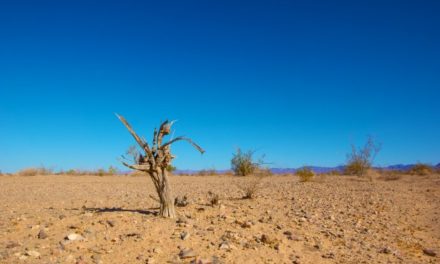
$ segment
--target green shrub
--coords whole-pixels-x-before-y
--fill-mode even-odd
[[[175,171],[176,171],[177,168],[174,166],[170,164],[166,167],[166,170],[171,173]]]
[[[307,167],[303,167],[299,169],[298,169],[295,174],[298,176],[299,176],[301,182],[307,182],[311,180],[314,176],[314,172],[309,168]]]

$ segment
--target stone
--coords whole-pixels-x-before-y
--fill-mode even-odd
[[[184,217],[179,217],[176,221],[177,224],[187,224],[188,222],[188,220]]]
[[[9,249],[17,247],[18,247],[21,245],[17,242],[13,241],[9,241],[6,245],[6,248]]]
[[[46,239],[48,237],[45,231],[43,230],[45,229],[41,229],[38,234],[37,237],[39,239]]]
[[[102,264],[103,262],[101,259],[100,255],[96,254],[93,254],[91,257],[94,263],[97,264]]]
[[[180,238],[183,240],[187,240],[190,236],[190,233],[185,231],[180,234]]]
[[[31,257],[37,258],[41,256],[42,255],[38,252],[34,250],[28,250],[30,251],[26,251],[26,255],[29,256],[33,256]]]
[[[184,207],[188,205],[189,203],[187,196],[182,196],[184,197],[178,196],[176,197],[174,202],[176,206],[180,207]]]
[[[107,220],[107,224],[111,227],[114,227],[115,226],[115,222],[111,220]]]
[[[249,228],[253,225],[251,221],[247,221],[241,224],[242,229],[243,228]]]
[[[182,249],[179,254],[179,256],[181,259],[192,258],[197,256],[195,252],[193,251],[195,250],[189,249]]]
[[[323,253],[322,258],[330,259],[333,259],[335,257],[333,252],[329,252],[329,253],[324,254]]]
[[[230,242],[224,241],[222,241],[219,246],[219,249],[223,250],[227,250],[231,249],[231,247],[229,243]]]
[[[379,253],[388,254],[389,254],[393,251],[388,247],[384,247],[380,249],[379,252]]]
[[[290,231],[284,231],[283,234],[287,236],[291,236],[294,234]]]
[[[84,240],[84,237],[80,235],[75,233],[72,233],[70,234],[65,238],[70,241],[75,241]]]
[[[423,251],[424,254],[428,256],[434,257],[438,254],[432,249],[424,248]]]

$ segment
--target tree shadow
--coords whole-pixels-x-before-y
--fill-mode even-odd
[[[159,208],[149,208],[145,210],[139,209],[127,209],[119,207],[113,207],[95,208],[91,208],[85,207],[84,210],[96,213],[102,213],[121,212],[132,212],[141,214],[146,215],[153,215],[157,217]]]

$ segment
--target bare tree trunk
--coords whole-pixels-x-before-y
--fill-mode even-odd
[[[204,150],[189,138],[183,137],[177,137],[163,144],[162,145],[163,137],[170,134],[171,127],[174,122],[165,121],[161,125],[158,132],[155,128],[153,136],[153,145],[151,149],[149,145],[143,138],[139,137],[127,121],[123,117],[116,114],[116,115],[125,126],[141,148],[145,152],[145,156],[138,153],[134,155],[134,160],[135,164],[129,164],[121,160],[122,164],[127,167],[136,170],[144,172],[150,175],[159,197],[160,207],[160,215],[164,217],[175,218],[176,214],[174,204],[174,198],[170,189],[167,168],[175,157],[170,152],[171,144],[172,144],[178,141],[186,141],[203,154]],[[122,158],[126,159],[123,155]]]
[[[169,185],[168,176],[166,169],[163,169],[161,173],[162,175],[162,180],[160,188],[161,188],[158,192],[159,197],[160,201],[160,210],[159,214],[164,217],[173,218],[177,217],[176,216],[176,215],[173,196]]]

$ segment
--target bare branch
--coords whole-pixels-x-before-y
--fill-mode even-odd
[[[122,160],[119,161],[125,166],[131,169],[145,172],[149,172],[150,168],[150,166],[149,165],[145,165],[129,164]]]
[[[199,145],[194,142],[189,138],[188,138],[181,136],[182,137],[177,137],[174,139],[169,141],[161,146],[160,145],[160,149],[164,150],[163,149],[166,147],[178,141],[179,141],[183,140],[188,142],[194,147],[202,154],[205,152]]]
[[[119,119],[125,126],[136,141],[145,151],[148,156],[151,157],[152,157],[152,153],[149,147],[147,142],[139,137],[126,120],[125,118],[115,113],[115,114]]]

